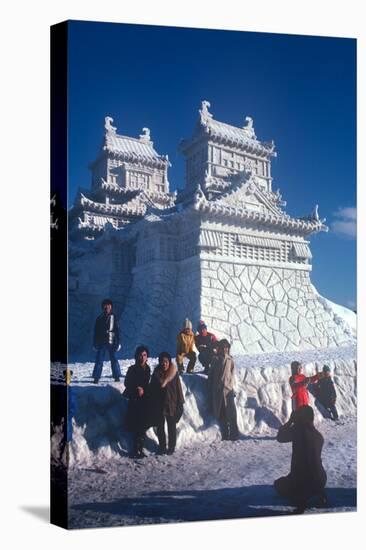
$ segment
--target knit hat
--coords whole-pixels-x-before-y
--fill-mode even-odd
[[[185,329],[189,329],[192,330],[192,323],[187,317],[184,322],[183,328]]]
[[[324,365],[323,368],[323,372],[330,372],[331,370],[329,366],[328,365]]]
[[[197,331],[199,332],[203,329],[207,329],[207,327],[206,323],[202,320],[200,320],[197,326]]]

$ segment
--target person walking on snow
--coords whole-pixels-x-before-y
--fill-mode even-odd
[[[121,349],[120,340],[119,328],[116,315],[112,312],[113,306],[111,299],[104,299],[101,305],[103,312],[96,318],[94,329],[93,346],[96,353],[96,358],[92,376],[96,384],[98,383],[102,373],[104,356],[108,353],[111,364],[112,373],[115,381],[118,382],[121,376],[120,365],[114,354]]]
[[[214,356],[215,350],[215,344],[217,344],[217,339],[215,335],[209,332],[208,332],[206,323],[201,320],[198,324],[197,329],[197,333],[195,336],[195,344],[197,349],[199,353],[198,359],[204,368],[204,374],[208,374],[212,360]]]
[[[319,380],[323,375],[322,373],[318,373],[315,375],[310,377],[306,377],[302,372],[302,367],[301,363],[297,361],[293,361],[291,364],[291,370],[292,374],[289,379],[289,383],[292,391],[292,409],[293,411],[297,410],[301,407],[309,404],[309,393],[307,387],[308,383],[313,383]]]
[[[151,403],[151,423],[157,427],[157,434],[159,442],[159,454],[173,454],[176,444],[176,425],[182,416],[184,399],[180,380],[177,368],[172,361],[170,354],[166,351],[159,354],[159,364],[155,369],[151,379],[150,389]],[[167,422],[168,434],[168,449],[166,443],[165,424]]]
[[[326,409],[329,414],[331,419],[336,421],[339,418],[337,410],[335,405],[336,401],[336,393],[333,381],[331,377],[331,373],[329,365],[323,365],[323,371],[324,377],[318,380],[315,386],[315,393],[316,397],[322,406]]]
[[[236,441],[239,437],[239,432],[237,422],[237,413],[235,403],[234,384],[235,378],[233,358],[230,355],[230,344],[227,339],[222,339],[217,343],[218,354],[213,359],[211,367],[208,376],[208,393],[209,407],[214,416],[219,420],[223,440],[229,440]]]
[[[177,337],[176,346],[176,360],[179,373],[181,374],[184,372],[184,368],[183,361],[186,356],[189,360],[187,369],[187,373],[193,373],[194,368],[196,360],[196,354],[194,350],[195,343],[195,339],[194,334],[192,331],[192,324],[190,320],[186,318],[184,324],[182,331],[180,331]]]

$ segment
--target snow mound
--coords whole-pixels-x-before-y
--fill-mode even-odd
[[[288,383],[291,360],[298,359],[304,364],[304,373],[310,375],[321,370],[324,363],[330,365],[337,392],[337,405],[340,415],[351,416],[356,415],[356,398],[357,394],[356,373],[356,350],[354,346],[346,348],[314,350],[306,352],[288,353],[276,353],[234,357],[236,369],[236,404],[238,415],[238,425],[243,438],[250,433],[272,433],[289,417],[291,410],[291,391]],[[119,384],[112,381],[109,364],[104,366],[104,375],[98,386],[93,384],[91,376],[93,363],[77,363],[69,365],[73,372],[73,380],[69,390],[75,403],[72,421],[73,433],[69,451],[69,465],[104,463],[110,459],[127,455],[131,442],[130,436],[123,427],[128,401],[123,397],[125,373],[132,361],[120,361],[123,378]],[[192,375],[184,374],[182,378],[182,384],[185,400],[184,412],[177,429],[177,448],[187,447],[203,443],[211,443],[221,439],[218,423],[210,414],[207,407],[207,379],[198,365],[197,372]],[[60,430],[56,430],[51,442],[52,456],[54,460],[62,459]],[[146,449],[153,454],[157,449],[157,437],[152,427],[147,432]],[[60,380],[63,366],[55,364],[52,371],[54,385]],[[316,422],[319,423],[323,417],[319,409],[315,406]],[[153,368],[157,363],[156,359],[150,359],[149,363]],[[311,401],[314,406],[314,401],[311,395]]]
[[[357,314],[353,311],[345,307],[335,303],[327,299],[323,298],[323,299],[331,310],[334,312],[335,316],[339,318],[351,329],[351,333],[354,338],[357,334]]]

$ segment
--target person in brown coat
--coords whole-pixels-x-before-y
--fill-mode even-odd
[[[176,366],[172,362],[171,355],[167,352],[162,352],[159,356],[159,364],[155,369],[151,380],[150,391],[152,411],[151,416],[151,423],[157,427],[157,434],[159,442],[159,454],[173,454],[176,444],[176,424],[180,419],[183,412],[183,407],[184,399],[180,380]],[[167,423],[168,431],[168,449],[166,444],[165,423]]]
[[[274,485],[279,494],[288,498],[291,504],[297,507],[297,513],[303,513],[311,497],[318,497],[321,504],[326,504],[326,499],[324,491],[327,479],[326,473],[322,465],[321,454],[324,441],[323,437],[313,424],[314,414],[312,407],[305,405],[292,412],[289,421],[279,428],[277,436],[277,441],[281,443],[292,442],[292,448],[291,469],[289,474],[276,480]]]
[[[214,416],[219,420],[223,440],[229,440],[236,441],[239,437],[239,432],[237,422],[237,415],[235,403],[234,384],[234,363],[233,358],[229,355],[230,351],[230,344],[227,339],[223,339],[218,342],[217,346],[218,354],[213,359],[211,367],[208,374],[208,385],[209,407]]]
[[[194,350],[195,342],[195,338],[194,334],[192,330],[192,324],[189,319],[185,319],[183,330],[179,333],[177,337],[176,348],[176,360],[179,373],[182,374],[184,371],[183,360],[186,356],[189,360],[187,369],[187,373],[193,373],[194,368],[196,361],[196,354]]]

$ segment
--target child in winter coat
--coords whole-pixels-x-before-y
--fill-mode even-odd
[[[315,393],[317,398],[320,403],[328,412],[332,420],[338,420],[339,416],[335,405],[336,401],[336,393],[333,381],[331,377],[331,373],[329,365],[323,365],[323,371],[324,377],[318,380],[315,386]]]
[[[186,356],[189,360],[187,369],[187,373],[192,373],[195,365],[196,359],[196,354],[194,350],[195,343],[195,339],[194,334],[192,331],[192,324],[189,319],[185,319],[183,330],[179,333],[177,337],[176,350],[176,360],[179,373],[182,374],[184,371],[183,360]]]
[[[322,373],[318,373],[315,375],[310,377],[306,377],[302,372],[302,365],[297,361],[293,361],[291,364],[291,369],[292,375],[289,379],[289,383],[292,391],[292,410],[295,411],[301,407],[309,404],[309,393],[307,387],[308,383],[313,383],[319,380],[323,375]]]
[[[219,420],[223,440],[229,440],[236,441],[239,437],[239,432],[237,422],[237,414],[235,405],[234,382],[234,362],[230,354],[230,344],[225,338],[218,342],[217,346],[218,354],[213,359],[211,367],[208,374],[208,387],[209,407],[214,415]]]
[[[167,352],[162,352],[159,356],[159,364],[155,369],[151,381],[150,390],[152,414],[152,424],[157,426],[157,434],[159,442],[159,454],[173,454],[176,444],[176,425],[182,415],[184,399],[180,380],[177,368],[172,362],[171,355]],[[168,449],[166,444],[165,423],[167,423],[168,431]]]

